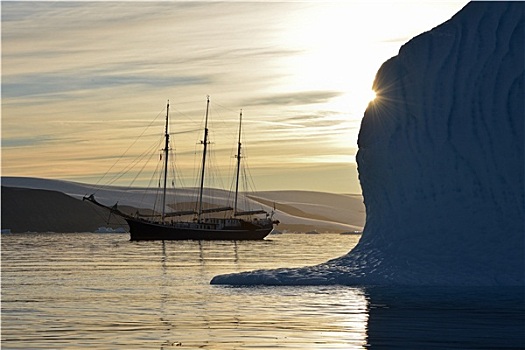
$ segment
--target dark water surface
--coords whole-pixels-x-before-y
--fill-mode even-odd
[[[316,264],[346,253],[357,243],[359,236],[277,234],[262,242],[129,242],[127,234],[2,234],[2,349],[269,349],[521,349],[525,347],[525,304],[523,290],[519,288],[448,289],[428,288],[370,288],[335,286],[297,287],[253,287],[237,288],[209,285],[210,278],[218,274],[265,268],[292,267]]]

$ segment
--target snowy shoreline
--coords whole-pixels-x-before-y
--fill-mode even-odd
[[[297,191],[274,191],[270,192],[262,192],[248,196],[253,203],[271,211],[275,202],[275,218],[282,222],[276,229],[287,232],[304,232],[313,231],[338,233],[352,231],[361,231],[364,225],[365,213],[362,197],[358,195],[343,195],[319,192]],[[13,188],[52,191],[63,194],[78,200],[96,189],[91,185],[59,180],[16,177],[2,177],[2,184],[6,189]],[[46,194],[35,192],[24,192],[24,200],[11,199],[8,195],[3,197],[4,214],[9,211],[10,215],[2,223],[2,229],[10,229],[14,232],[39,231],[32,227],[26,227],[21,231],[9,226],[14,222],[27,222],[33,214],[27,210],[29,203],[34,204],[36,199],[40,198],[47,203],[43,209],[50,211],[49,216],[60,211],[63,206],[58,203],[68,199],[53,194],[56,199],[58,207],[53,209],[51,204],[43,198]],[[133,190],[117,187],[108,187],[97,191],[97,199],[106,204],[113,205],[118,199],[119,205],[139,208],[153,199],[153,193],[144,196],[140,189]],[[213,190],[214,200],[228,200],[227,191]],[[50,222],[43,231],[65,232],[58,223],[55,228]],[[107,215],[103,215],[103,220],[93,224],[93,228],[87,230],[92,232],[105,225]],[[181,195],[191,200],[192,190],[180,191]],[[79,203],[71,202],[67,207],[69,211],[73,210]],[[14,206],[19,206],[19,213],[15,210]],[[94,215],[90,212],[84,215]],[[78,228],[72,232],[82,230]],[[79,211],[78,216],[83,216]],[[60,220],[57,215],[56,221]],[[18,196],[23,195],[19,192]]]

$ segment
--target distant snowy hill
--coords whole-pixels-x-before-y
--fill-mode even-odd
[[[20,177],[2,177],[2,229],[9,229],[13,232],[38,231],[70,232],[91,231],[105,224],[101,219],[108,216],[91,209],[94,205],[79,201],[86,195],[96,193],[96,199],[107,205],[112,205],[118,202],[119,206],[126,206],[134,208],[148,208],[152,206],[155,196],[155,190],[145,191],[140,188],[103,187],[60,180]],[[337,232],[362,230],[365,219],[363,200],[361,195],[346,195],[301,191],[277,191],[273,192],[262,192],[244,197],[238,202],[254,208],[263,208],[270,212],[275,206],[275,217],[282,223],[276,228],[293,232],[305,232],[313,230],[320,232]],[[216,189],[207,189],[203,198],[205,202],[227,205],[231,203],[231,194],[227,191]],[[192,201],[195,197],[195,189],[178,189],[175,194],[179,203]],[[34,191],[13,191],[17,188]],[[86,220],[92,222],[86,226]],[[74,211],[75,215],[67,214]]]
[[[359,244],[347,255],[318,266],[301,269],[264,271],[217,277],[211,283],[248,284],[304,284],[455,285],[525,285],[524,178],[524,52],[524,2],[471,2],[450,20],[428,32],[415,37],[401,48],[398,55],[385,62],[378,72],[374,83],[377,99],[369,105],[362,122],[359,136],[358,167],[367,213],[365,229]]]

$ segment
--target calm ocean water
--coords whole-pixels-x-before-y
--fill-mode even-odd
[[[357,243],[359,236],[286,234],[272,236],[264,242],[129,242],[127,234],[2,234],[2,349],[266,349],[270,348],[303,349],[520,349],[525,347],[525,305],[523,289],[498,289],[366,288],[335,286],[297,287],[244,287],[210,286],[209,279],[218,274],[264,268],[293,267],[320,263],[346,253]]]

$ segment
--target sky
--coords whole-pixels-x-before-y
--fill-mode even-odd
[[[373,98],[372,83],[379,67],[413,37],[446,21],[466,5],[467,1],[223,1],[178,1],[50,2],[2,1],[1,6],[2,109],[1,126],[2,176],[30,176],[93,183],[124,185],[132,180],[136,186],[152,181],[146,171],[155,169],[148,162],[140,176],[131,165],[149,149],[159,158],[167,100],[170,104],[171,148],[175,155],[177,180],[183,186],[194,186],[198,171],[207,95],[210,99],[209,118],[211,161],[217,168],[213,187],[227,187],[234,168],[240,109],[243,114],[243,158],[253,181],[252,190],[303,190],[339,193],[361,193],[355,159],[360,122],[369,100]]]

